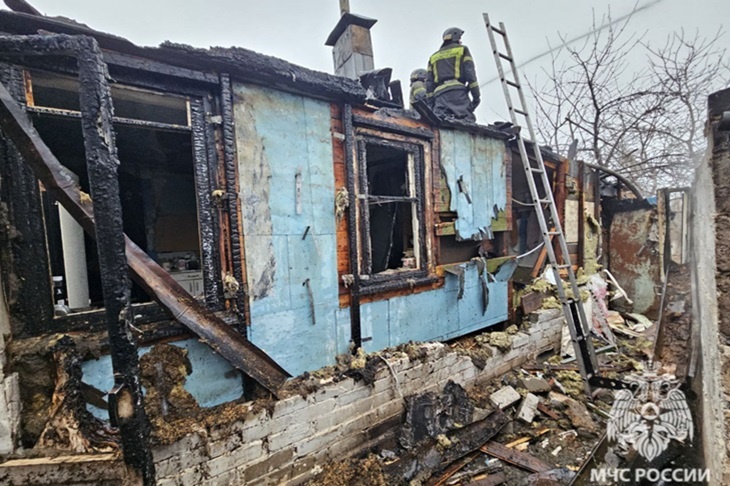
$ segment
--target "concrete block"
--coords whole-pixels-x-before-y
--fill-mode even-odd
[[[490,399],[494,405],[502,409],[503,409],[517,402],[520,398],[519,393],[511,386],[505,386],[496,392],[490,395]]]
[[[535,395],[531,393],[528,393],[523,400],[518,410],[517,414],[517,418],[529,424],[532,423],[537,413],[537,407],[539,402],[539,398]]]
[[[532,377],[526,377],[521,380],[525,388],[531,393],[546,393],[551,390],[551,386],[547,381],[542,378]]]

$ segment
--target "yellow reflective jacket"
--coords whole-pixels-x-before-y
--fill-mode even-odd
[[[426,86],[429,97],[444,92],[465,87],[470,91],[473,99],[478,99],[480,95],[479,85],[477,81],[474,63],[468,47],[455,42],[445,42],[438,51],[430,57],[427,69],[428,74]]]

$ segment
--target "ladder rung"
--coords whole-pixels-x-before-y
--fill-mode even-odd
[[[514,108],[513,107],[514,112],[515,112],[522,115],[526,117],[526,118],[529,117],[528,113],[520,109]]]
[[[553,203],[551,199],[538,199],[538,203],[543,204],[551,204]]]
[[[500,35],[505,36],[506,34],[504,31],[490,24],[489,27],[495,32]]]
[[[514,87],[518,89],[522,89],[521,88],[520,84],[510,80],[506,80],[505,78],[505,82],[509,85]]]
[[[543,169],[535,167],[530,167],[530,171],[534,172],[535,173],[544,173],[545,171]]]
[[[545,234],[552,236],[556,236],[562,234],[562,232],[558,231],[547,231]]]
[[[500,52],[496,53],[503,59],[504,59],[510,62],[513,62],[513,58],[507,55]]]
[[[570,268],[573,266],[571,265],[565,264],[561,264],[556,266],[557,269],[565,269]]]

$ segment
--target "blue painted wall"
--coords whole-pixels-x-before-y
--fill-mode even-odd
[[[194,339],[170,343],[188,351],[187,355],[192,367],[192,373],[187,377],[185,388],[197,401],[201,407],[210,407],[240,398],[243,393],[241,375],[222,357],[211,351],[209,347]],[[97,359],[88,360],[82,363],[83,381],[103,391],[111,390],[114,385],[112,364],[110,355],[104,355]],[[87,408],[97,417],[103,420],[109,419],[108,412],[87,403]],[[139,356],[146,354],[152,347],[146,346],[139,349]]]
[[[503,140],[492,139],[482,135],[451,130],[440,130],[441,145],[440,149],[441,165],[446,177],[448,186],[451,192],[451,211],[455,211],[459,214],[455,224],[457,239],[466,240],[470,239],[481,240],[484,234],[490,234],[489,230],[492,220],[498,218],[494,211],[504,210],[507,206],[507,186],[505,156],[505,144]],[[464,193],[460,192],[457,182],[460,178],[471,199],[470,203]]]
[[[338,350],[336,340],[336,315],[339,308],[334,207],[334,175],[329,103],[255,86],[234,85],[234,109],[248,283],[252,295],[250,339],[293,375],[333,363]]]
[[[350,336],[350,309],[340,309],[337,292],[336,243],[334,209],[334,178],[329,104],[262,87],[234,84],[234,109],[248,283],[252,298],[250,338],[293,375],[334,363],[336,354],[347,352]],[[474,264],[466,264],[466,282],[464,296],[458,300],[458,278],[448,275],[444,288],[363,305],[361,318],[365,350],[373,351],[412,340],[423,341],[455,337],[506,320],[508,307],[507,282],[489,282],[490,302],[486,315],[482,313],[482,291]],[[463,239],[480,239],[487,233],[496,209],[506,208],[507,185],[504,164],[505,142],[478,135],[446,130],[441,133],[441,160],[452,194],[452,209],[458,212],[457,229]],[[472,199],[470,204],[455,184],[460,176]],[[308,278],[311,296],[306,283]]]

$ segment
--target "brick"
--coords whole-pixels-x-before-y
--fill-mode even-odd
[[[523,400],[518,410],[516,417],[521,420],[529,424],[532,423],[537,413],[537,406],[539,402],[539,398],[535,395],[531,393],[528,393]]]
[[[179,474],[179,471],[194,467],[207,461],[209,458],[202,448],[198,448],[191,451],[185,452],[180,452],[179,454],[162,461],[155,461],[156,472],[158,477],[162,477],[173,476]]]
[[[294,464],[291,471],[291,478],[295,478],[295,477],[305,473],[311,472],[317,463],[315,457],[310,457],[297,460]]]
[[[264,456],[263,441],[257,441],[253,443],[245,445],[229,453],[216,458],[208,462],[209,472],[210,476],[216,476],[226,471],[237,468],[238,466],[255,461]]]
[[[237,470],[243,473],[244,484],[248,484],[253,481],[264,476],[270,472],[281,468],[288,464],[293,458],[293,448],[288,448],[275,453],[262,460],[255,463],[247,465]]]
[[[240,484],[240,475],[237,469],[232,469],[206,480],[201,484],[204,486],[227,486],[231,485]]]
[[[291,476],[293,465],[290,464],[274,469],[268,474],[264,476],[266,480],[266,484],[275,485],[286,484]]]
[[[389,432],[397,429],[401,424],[401,416],[398,414],[383,421],[379,419],[379,422],[365,429],[366,436],[370,440],[377,440]]]
[[[306,437],[310,436],[312,432],[312,429],[309,422],[301,422],[299,423],[294,423],[279,433],[269,436],[268,447],[271,452],[274,452],[296,443]]]
[[[359,445],[365,441],[365,436],[364,432],[356,434],[351,434],[336,442],[328,447],[324,456],[331,460],[340,459],[342,455],[345,455]]]
[[[357,401],[365,399],[371,395],[372,391],[369,386],[365,385],[361,385],[360,387],[353,390],[342,395],[337,398],[337,406],[345,406]]]
[[[345,422],[351,417],[359,415],[368,411],[371,407],[371,402],[368,400],[360,400],[344,407],[337,407],[334,411],[315,420],[313,424],[313,431],[320,432],[332,427],[337,426]]]
[[[330,445],[340,438],[343,432],[340,427],[332,427],[308,438],[295,445],[295,452],[298,457],[305,457],[318,451],[325,450]]]
[[[176,486],[196,486],[201,484],[204,480],[204,475],[200,467],[188,468],[190,469],[176,471],[175,475],[169,478],[172,482],[166,484],[173,484]],[[168,479],[162,481],[158,479],[158,485],[168,481]],[[157,478],[160,478],[158,471]]]
[[[520,399],[520,395],[513,387],[509,386],[505,386],[496,392],[491,394],[490,399],[495,405],[501,409],[503,409],[511,405],[516,402]]]
[[[333,412],[337,405],[337,400],[333,398],[317,403],[316,403],[299,412],[296,417],[299,420],[303,422],[312,422],[320,417]]]
[[[514,349],[523,347],[528,344],[530,340],[530,336],[521,332],[519,332],[513,336],[512,347]]]
[[[186,453],[200,447],[203,442],[202,438],[197,434],[192,434],[184,437],[178,441],[172,444],[153,448],[153,459],[155,462],[159,462],[181,454]]]
[[[551,320],[563,315],[562,309],[541,309],[529,315],[530,322],[534,322],[547,321]]]
[[[299,395],[296,395],[285,399],[277,401],[274,406],[274,410],[272,414],[272,419],[279,418],[303,409],[312,404],[314,397],[310,400],[304,398]]]

